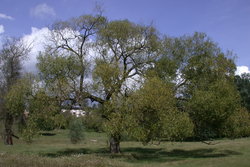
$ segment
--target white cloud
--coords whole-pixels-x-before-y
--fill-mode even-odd
[[[56,14],[53,8],[49,6],[45,3],[41,4],[40,4],[33,8],[32,8],[30,12],[31,16],[36,17],[43,19],[47,17],[52,17],[50,16],[55,17],[56,15]]]
[[[0,14],[0,19],[4,19],[13,20],[14,18],[5,14],[1,13]]]
[[[40,29],[33,27],[31,29],[31,33],[23,36],[22,39],[26,45],[31,46],[31,51],[29,55],[29,59],[24,63],[24,71],[29,72],[36,72],[37,70],[36,65],[37,61],[37,57],[39,54],[39,52],[43,52],[44,51],[44,47],[47,45],[53,46],[53,45],[49,39],[51,38],[51,31],[46,27]],[[79,32],[73,32],[72,30],[66,29],[64,30],[63,31],[63,35],[64,34],[66,38],[74,37],[75,34],[79,34]],[[72,48],[77,49],[78,45],[77,46],[77,41],[69,40],[69,44]],[[91,49],[90,54],[94,54],[94,51],[92,50]],[[57,36],[55,36],[56,39],[57,37],[60,42],[60,38]],[[89,58],[93,56],[88,55],[90,56],[86,59],[91,59]]]
[[[250,73],[249,68],[246,66],[237,66],[237,69],[235,74],[238,75],[240,75],[244,73]]]
[[[4,27],[3,25],[0,25],[0,34],[4,33],[5,32]]]
[[[40,29],[33,27],[31,29],[31,34],[24,35],[22,38],[22,39],[26,45],[30,45],[31,47],[31,51],[29,55],[29,59],[24,63],[24,70],[27,72],[35,72],[37,71],[36,67],[37,59],[38,54],[44,50],[45,43],[48,41],[46,40],[50,34],[50,30],[46,27]]]

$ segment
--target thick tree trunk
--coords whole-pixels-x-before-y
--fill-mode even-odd
[[[110,146],[110,153],[120,153],[120,136],[116,137],[111,137],[109,142]]]
[[[4,143],[7,145],[13,145],[13,140],[12,138],[13,134],[12,130],[12,126],[14,122],[14,119],[12,115],[8,113],[6,114],[5,123],[5,130],[4,139]]]

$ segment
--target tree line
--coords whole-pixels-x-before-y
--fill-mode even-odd
[[[56,127],[63,127],[67,121],[65,117],[61,112],[66,101],[71,106],[78,105],[83,109],[92,107],[101,117],[103,130],[109,135],[110,153],[120,153],[120,143],[125,135],[145,144],[155,141],[167,140],[171,141],[184,139],[207,140],[222,137],[241,137],[250,135],[249,98],[249,75],[235,76],[236,66],[231,52],[223,52],[221,48],[204,33],[196,32],[192,35],[187,35],[179,37],[171,37],[159,33],[156,28],[151,25],[147,26],[126,20],[109,20],[100,14],[94,15],[84,15],[64,21],[55,22],[50,28],[50,35],[47,39],[44,51],[39,53],[37,60],[38,74],[22,74],[22,63],[26,58],[31,48],[18,39],[10,39],[6,41],[0,52],[0,88],[1,93],[0,100],[1,119],[5,122],[5,144],[12,144],[13,126],[14,120],[19,120],[19,130],[26,141],[31,141],[36,132],[44,128],[48,128],[52,124]],[[29,113],[28,119],[24,114],[24,110]]]

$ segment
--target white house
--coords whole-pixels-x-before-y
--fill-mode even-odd
[[[67,112],[71,113],[71,114],[76,116],[77,117],[85,116],[86,113],[87,112],[79,109],[73,109],[69,110],[65,109],[60,110],[64,113]]]

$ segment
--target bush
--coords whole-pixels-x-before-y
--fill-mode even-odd
[[[65,129],[67,126],[67,120],[65,116],[61,114],[58,114],[54,116],[54,124],[56,128],[61,129]]]
[[[37,127],[37,123],[35,121],[34,117],[30,117],[24,126],[23,126],[19,129],[21,133],[21,135],[23,140],[28,143],[32,143],[34,137],[38,134],[39,128]]]
[[[84,136],[83,131],[84,133],[84,127],[81,119],[77,118],[73,119],[72,119],[69,125],[69,136],[72,143],[75,144],[81,141],[82,139],[83,141]]]
[[[94,130],[96,132],[103,132],[103,118],[101,116],[100,112],[95,110],[91,112],[90,112],[83,117],[83,121],[85,128],[92,130]]]
[[[52,117],[42,116],[43,117],[38,117],[36,120],[37,125],[40,130],[45,131],[50,131],[55,129],[55,127],[54,122]]]
[[[246,137],[250,136],[250,115],[246,109],[240,109],[232,114],[228,119],[225,124],[222,133],[225,137],[237,138],[238,137]]]
[[[64,112],[60,114],[64,117],[65,121],[65,128],[68,129],[69,129],[70,123],[71,123],[74,118],[75,120],[75,116],[74,116],[69,112]]]

